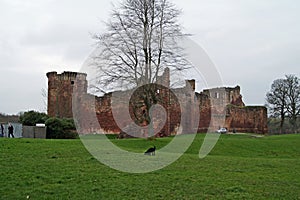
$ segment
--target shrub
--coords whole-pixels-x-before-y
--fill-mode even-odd
[[[20,121],[23,125],[30,126],[34,126],[38,123],[45,123],[45,121],[49,118],[47,114],[34,111],[27,111],[29,112],[24,112],[24,113],[20,115]]]
[[[73,119],[67,119],[53,118],[49,118],[45,123],[47,127],[47,136],[46,134],[47,139],[74,139],[78,138],[78,134],[77,134],[75,125]]]

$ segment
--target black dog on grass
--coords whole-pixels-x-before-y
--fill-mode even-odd
[[[151,155],[155,156],[155,152],[156,148],[155,146],[150,148],[143,154],[146,155]]]

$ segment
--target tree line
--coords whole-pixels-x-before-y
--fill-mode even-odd
[[[298,76],[292,75],[286,75],[285,78],[278,79],[274,81],[271,86],[271,90],[267,93],[266,98],[268,109],[269,107],[270,122],[272,126],[279,126],[279,130],[281,134],[284,133],[296,133],[299,129],[300,101],[300,80]]]

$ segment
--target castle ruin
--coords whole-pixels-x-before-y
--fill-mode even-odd
[[[267,109],[263,106],[245,106],[241,95],[239,86],[232,88],[226,87],[209,89],[205,90],[200,93],[195,92],[195,80],[189,80],[185,83],[193,90],[185,90],[185,88],[178,88],[173,90],[179,91],[182,99],[180,106],[176,97],[169,88],[170,82],[170,75],[167,68],[164,73],[158,80],[157,84],[162,86],[159,90],[158,95],[160,95],[162,100],[159,104],[164,107],[166,111],[166,121],[161,130],[156,136],[161,137],[168,136],[179,132],[179,124],[182,123],[186,124],[185,129],[180,131],[183,133],[190,133],[195,132],[202,133],[214,131],[221,127],[225,127],[230,131],[265,134],[268,132],[267,126]],[[77,129],[80,134],[99,133],[120,134],[121,128],[133,120],[129,118],[123,119],[121,123],[116,123],[112,108],[112,101],[113,95],[122,97],[129,94],[121,91],[106,94],[100,97],[87,93],[87,75],[83,73],[71,72],[63,72],[61,75],[56,72],[47,72],[48,82],[48,115],[52,117],[67,118],[75,117],[78,123]],[[129,113],[132,114],[132,109],[127,106],[129,102],[124,102],[118,105],[120,111],[125,111],[129,109]],[[196,130],[188,129],[192,120],[197,119]],[[199,114],[194,113],[192,105],[198,105]],[[185,113],[185,121],[180,121],[183,109]],[[74,94],[76,98],[76,107],[74,110]],[[193,128],[195,124],[191,124]]]

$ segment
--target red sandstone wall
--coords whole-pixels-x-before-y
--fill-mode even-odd
[[[218,88],[210,90],[206,90],[202,93],[197,95],[200,102],[200,116],[198,132],[214,131],[222,127],[226,127],[229,131],[233,131],[233,129],[238,132],[260,133],[265,134],[267,133],[267,109],[261,106],[251,107],[245,107],[240,94],[240,87],[238,86],[234,88]]]
[[[234,128],[237,132],[254,133],[267,134],[268,130],[267,125],[267,111],[266,107],[258,106],[246,107],[228,106],[227,109],[226,125],[224,126],[227,127],[232,132]]]
[[[87,90],[86,74],[71,72],[65,72],[61,74],[57,74],[57,72],[51,72],[47,73],[48,81],[48,115],[52,117],[69,118],[73,118],[72,107],[72,100],[73,88],[81,94],[86,94]]]
[[[239,132],[267,133],[267,111],[265,107],[244,107],[239,87],[233,88],[219,88],[208,90],[204,90],[202,93],[198,94],[184,88],[176,89],[180,94],[181,104],[173,93],[176,90],[169,90],[167,87],[169,84],[169,74],[166,70],[164,74],[157,82],[165,87],[160,89],[161,102],[159,102],[167,112],[167,122],[158,136],[167,136],[179,129],[179,125],[183,116],[183,133],[188,133],[195,132],[192,128],[194,119],[198,119],[198,132],[214,131],[220,127],[226,127],[231,131],[234,129]],[[55,71],[47,74],[48,80],[48,115],[54,117],[74,117],[78,122],[78,129],[79,133],[120,133],[120,129],[114,119],[111,106],[112,94],[107,94],[102,97],[96,97],[87,93],[87,83],[85,74],[66,72],[58,75]],[[124,109],[128,109],[128,102],[122,102],[125,104],[119,104],[119,112],[123,112]],[[133,120],[129,117],[118,123],[122,125],[130,124]],[[196,116],[195,104],[199,108],[200,116]],[[195,89],[194,81],[190,81],[192,88]],[[132,116],[132,108],[129,108],[129,109]],[[72,106],[76,105],[76,108],[73,107],[73,113]],[[230,104],[233,105],[225,107]]]
[[[238,132],[258,133],[265,134],[267,133],[267,111],[265,107],[240,107],[231,105],[226,107],[226,116],[223,116],[223,112],[213,111],[208,97],[202,96],[199,103],[200,113],[198,132],[207,132],[209,127],[211,126],[211,131],[217,130],[220,127],[226,127],[230,132],[234,129]],[[84,124],[82,127],[85,133],[96,132],[92,121],[88,123],[89,116],[93,115],[91,106],[95,105],[96,114],[99,124],[95,125],[101,127],[103,132],[110,133],[118,133],[121,131],[114,120],[111,109],[111,95],[106,95],[100,98],[97,97],[94,102],[84,105],[85,112],[80,113],[87,113],[83,120]],[[171,95],[170,105],[168,109],[169,113],[168,124],[167,122],[162,131],[157,136],[165,136],[177,130],[181,120],[181,109],[185,110],[190,109],[187,113],[192,113],[192,108],[190,108],[187,99],[186,103],[180,106],[174,95]],[[192,114],[190,118],[184,117],[185,121],[182,123],[189,123],[192,119]],[[133,119],[126,119],[121,123],[125,124],[129,124]],[[191,130],[186,129],[181,132],[188,133],[194,130]],[[122,113],[122,108],[119,109]],[[169,127],[169,133],[167,131]]]

